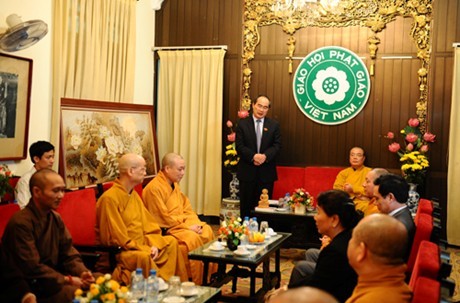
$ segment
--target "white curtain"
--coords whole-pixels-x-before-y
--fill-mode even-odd
[[[159,51],[160,65],[158,91],[157,120],[157,136],[160,158],[169,152],[175,152],[183,156],[186,162],[186,173],[180,185],[182,190],[189,197],[195,211],[200,214],[211,215],[218,215],[220,210],[221,189],[222,145],[223,73],[223,61],[225,54],[225,50],[177,50],[173,51]]]
[[[449,244],[460,246],[460,222],[457,215],[460,214],[460,153],[458,152],[460,148],[460,45],[455,46],[453,77],[452,98],[450,124],[449,149],[448,180],[447,211],[447,239]]]
[[[135,36],[136,0],[53,0],[53,89],[52,126],[51,141],[59,147],[60,99],[64,97],[119,102],[132,102],[134,90]]]

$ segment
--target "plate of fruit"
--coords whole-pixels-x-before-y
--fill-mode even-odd
[[[265,240],[265,234],[264,234],[260,232],[251,232],[249,235],[249,242],[252,244],[263,244]]]

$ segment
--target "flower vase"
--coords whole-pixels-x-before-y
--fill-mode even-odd
[[[227,238],[227,246],[230,251],[235,251],[238,247],[239,243],[240,245],[240,241],[239,239],[235,239]],[[234,243],[237,242],[237,244]]]
[[[297,214],[305,214],[306,212],[306,206],[302,204],[301,204],[294,206],[294,213]]]
[[[407,201],[407,205],[412,215],[415,216],[416,212],[417,212],[418,204],[420,197],[419,193],[417,191],[417,184],[411,183],[409,183],[409,190],[408,194],[409,196]]]
[[[236,173],[232,173],[232,180],[230,181],[229,188],[230,194],[230,198],[234,200],[239,200],[239,181],[237,178]]]

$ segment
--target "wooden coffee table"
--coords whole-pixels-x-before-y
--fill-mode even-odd
[[[223,250],[217,251],[210,250],[210,246],[214,241],[194,250],[189,253],[189,259],[196,260],[200,260],[204,263],[203,276],[203,285],[209,285],[215,287],[219,287],[233,280],[232,291],[236,292],[238,277],[250,277],[250,292],[249,297],[244,297],[244,302],[251,301],[257,301],[257,298],[261,298],[267,291],[274,287],[279,287],[281,279],[280,264],[280,249],[282,245],[291,235],[290,233],[284,233],[280,232],[275,235],[265,240],[264,244],[258,244],[254,250],[249,250],[249,255],[241,256],[235,254],[226,247]],[[211,281],[207,281],[209,265],[210,261],[219,265],[219,269],[217,273],[212,276]],[[241,302],[241,298],[229,297],[221,294],[219,301],[234,301]],[[270,255],[275,252],[275,271],[270,273]],[[256,282],[256,278],[262,278],[262,287],[256,292],[255,286]],[[263,265],[263,272],[256,272],[256,268],[262,263]],[[232,269],[228,271],[226,269],[228,264],[233,265]]]
[[[263,221],[267,221],[270,227],[271,227],[278,231],[291,233],[293,235],[283,245],[283,247],[292,248],[300,248],[304,249],[313,248],[318,248],[322,245],[319,239],[321,236],[318,232],[314,219],[315,212],[308,212],[304,214],[296,214],[291,211],[281,212],[276,210],[276,208],[270,208],[264,209],[256,208],[256,210],[251,211],[251,216],[256,216],[259,222]]]

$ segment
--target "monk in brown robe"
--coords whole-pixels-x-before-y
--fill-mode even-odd
[[[188,252],[214,239],[214,235],[210,226],[204,222],[200,221],[197,215],[193,210],[188,197],[182,193],[178,184],[184,175],[185,171],[185,161],[180,155],[173,153],[167,153],[162,160],[162,168],[158,175],[143,189],[143,200],[146,207],[161,227],[167,229],[167,234],[176,238],[180,244],[181,252],[186,262],[189,277],[197,284],[201,284],[202,280],[202,261],[188,261]]]
[[[32,197],[30,201],[24,209],[14,214],[7,226],[3,235],[2,241],[4,252],[9,262],[14,262],[8,265],[16,268],[22,278],[28,283],[28,287],[36,296],[39,302],[69,302],[73,299],[75,290],[79,288],[88,288],[90,284],[95,282],[94,277],[83,263],[79,253],[72,245],[72,239],[60,216],[56,211],[64,195],[65,189],[65,182],[59,174],[50,169],[46,168],[33,173],[29,183]],[[10,288],[11,292],[18,292],[18,289]]]
[[[144,277],[148,276],[150,269],[156,269],[159,276],[166,280],[175,275],[180,276],[182,281],[188,281],[184,261],[179,251],[178,244],[175,238],[170,236],[162,236],[160,228],[156,221],[145,208],[139,195],[133,188],[137,185],[142,183],[146,174],[146,162],[142,157],[134,154],[126,154],[119,159],[119,177],[115,181],[113,186],[100,197],[97,203],[97,232],[100,242],[105,245],[120,245],[124,251],[117,255],[117,266],[112,275],[113,278],[127,285],[130,285],[131,272],[140,267],[143,271]]]

